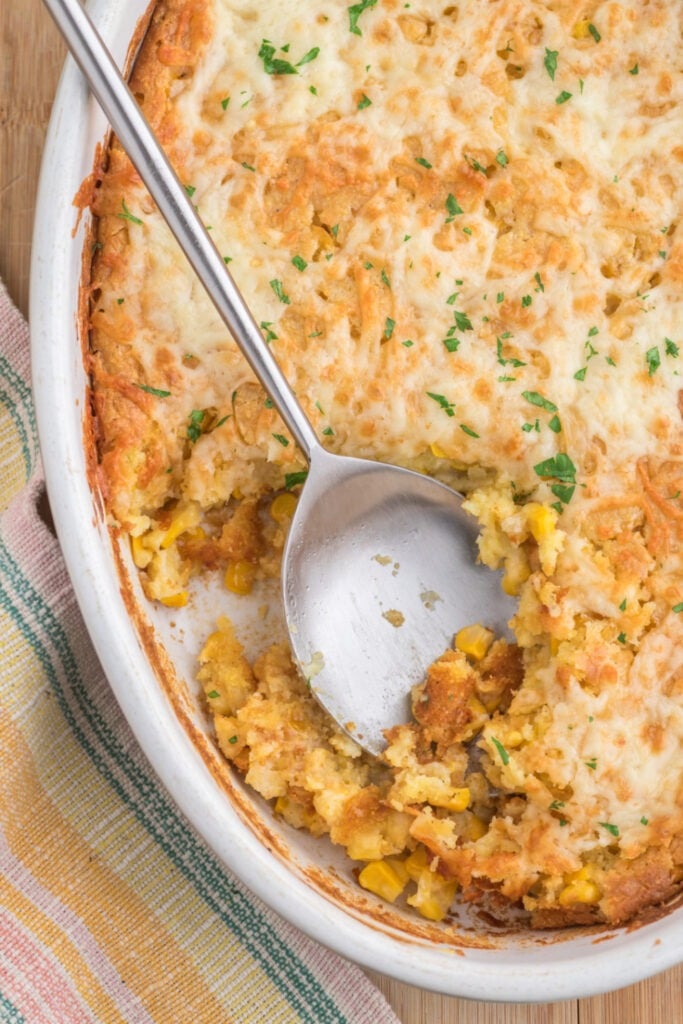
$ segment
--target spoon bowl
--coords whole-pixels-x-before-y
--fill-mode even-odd
[[[502,631],[513,605],[502,593],[497,575],[476,565],[475,528],[462,509],[462,497],[434,480],[399,468],[327,453],[294,395],[211,238],[113,60],[79,0],[44,0],[74,57],[146,187],[237,344],[309,463],[309,474],[292,525],[283,563],[283,587],[287,622],[295,656],[318,699],[345,730],[372,753],[383,747],[382,730],[409,719],[409,688],[421,679],[429,663],[450,644],[456,628],[479,620]]]
[[[312,452],[310,471],[292,522],[283,558],[282,582],[286,619],[294,655],[316,698],[351,737],[374,755],[384,748],[384,730],[410,719],[410,688],[423,679],[428,665],[452,644],[455,630],[478,621],[504,634],[515,603],[501,591],[500,575],[477,563],[476,521],[462,509],[462,496],[427,476],[398,467],[329,453],[319,447]]]

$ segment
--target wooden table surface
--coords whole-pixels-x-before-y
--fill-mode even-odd
[[[18,307],[26,315],[28,302],[29,260],[35,194],[43,139],[65,50],[39,0],[2,0],[0,7],[0,274]],[[590,1024],[683,1024],[683,966],[616,993],[590,999],[533,1006],[471,1002],[432,994],[372,973],[403,1024]]]

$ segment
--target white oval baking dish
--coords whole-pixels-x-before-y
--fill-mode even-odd
[[[357,888],[347,861],[328,845],[292,831],[274,818],[268,807],[241,786],[215,752],[193,684],[194,660],[201,641],[213,624],[216,604],[228,600],[209,587],[196,590],[191,611],[175,624],[176,614],[147,605],[103,521],[100,504],[90,485],[84,427],[88,396],[79,325],[79,294],[88,217],[78,218],[72,199],[93,165],[95,146],[105,138],[106,123],[72,62],[68,61],[59,86],[44,155],[33,244],[31,314],[34,389],[41,446],[51,505],[66,562],[91,636],[113,690],[141,746],[173,799],[222,861],[277,912],[315,938],[353,961],[415,985],[456,996],[503,1001],[550,1001],[590,995],[630,984],[679,962],[683,948],[683,906],[654,921],[623,929],[523,935],[499,932],[474,919],[457,921],[449,929],[417,923],[412,917],[379,906]],[[94,0],[89,9],[115,56],[122,62],[137,22],[145,14],[146,0]]]

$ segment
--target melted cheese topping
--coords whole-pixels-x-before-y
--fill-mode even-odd
[[[137,75],[151,117],[265,336],[315,426],[329,448],[424,469],[470,492],[469,507],[482,523],[481,558],[506,570],[506,589],[521,596],[514,630],[525,653],[526,677],[506,713],[484,725],[481,742],[495,784],[527,798],[522,813],[504,816],[470,850],[471,872],[495,879],[490,836],[515,845],[516,871],[531,904],[556,909],[557,884],[538,892],[538,880],[575,870],[585,855],[608,849],[634,864],[664,849],[674,878],[683,826],[683,568],[679,551],[683,482],[679,371],[683,363],[683,236],[683,74],[678,70],[682,12],[675,0],[609,0],[588,4],[526,0],[407,5],[390,0],[355,7],[323,2],[313,14],[291,5],[245,0],[175,0],[164,5]],[[94,203],[102,228],[94,271],[93,360],[104,485],[114,519],[138,536],[155,535],[137,564],[156,566],[148,581],[151,596],[162,596],[188,574],[166,543],[169,501],[184,509],[219,510],[235,495],[252,498],[277,487],[304,464],[124,157],[116,148]],[[668,892],[664,883],[644,881],[643,904]],[[607,920],[627,913],[612,895]]]

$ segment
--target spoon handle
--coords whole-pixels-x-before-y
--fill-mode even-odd
[[[270,397],[309,463],[313,451],[320,446],[317,436],[280,369],[218,251],[110,54],[79,0],[43,0],[46,6],[119,139],[164,218],[250,366]]]

